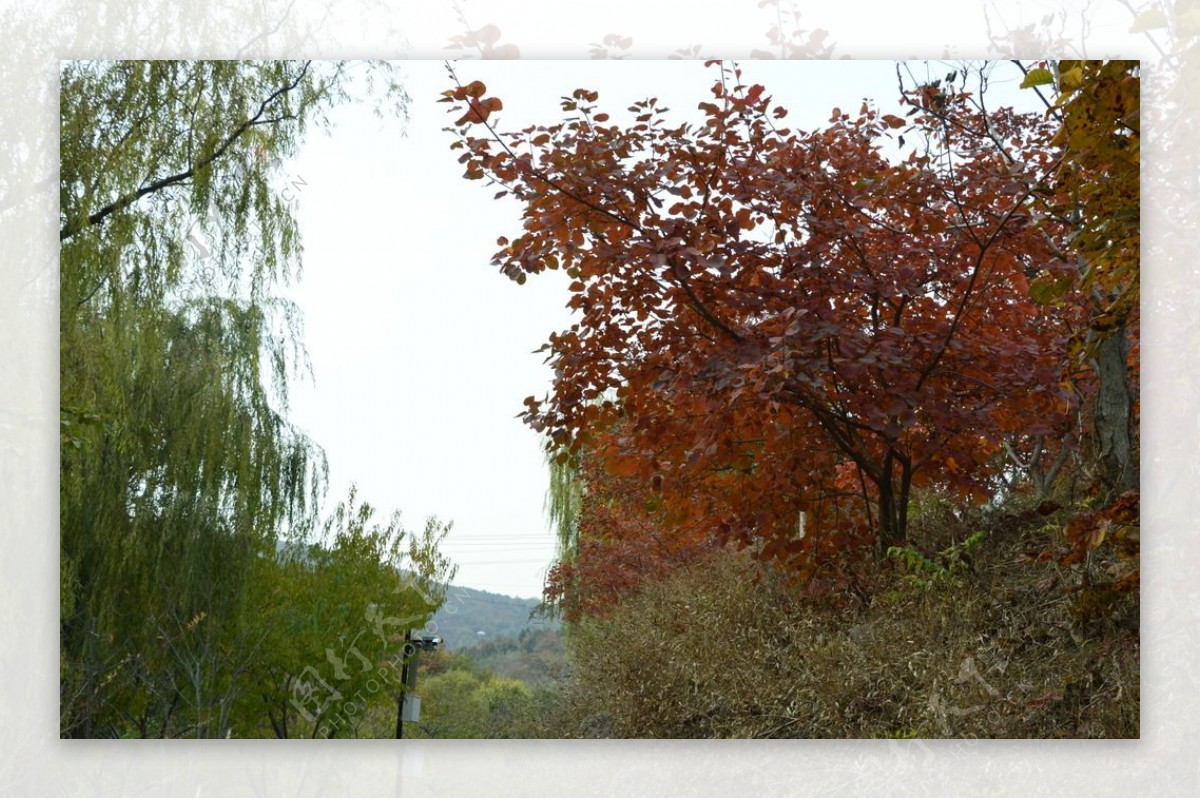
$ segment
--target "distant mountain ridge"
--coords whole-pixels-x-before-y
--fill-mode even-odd
[[[538,599],[513,597],[451,584],[447,589],[445,603],[435,615],[428,628],[443,639],[447,651],[459,651],[491,639],[503,637],[518,637],[522,629],[557,629],[560,623],[537,616],[535,612],[541,603]]]

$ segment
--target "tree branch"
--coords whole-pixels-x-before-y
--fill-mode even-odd
[[[110,203],[89,216],[84,223],[64,226],[60,231],[60,242],[65,241],[86,228],[100,223],[111,214],[122,210],[143,197],[192,178],[198,169],[203,169],[223,155],[234,142],[253,126],[277,122],[296,118],[290,115],[263,119],[268,106],[281,96],[295,89],[307,73],[310,62],[305,62],[295,79],[276,90],[261,103],[255,115],[242,122],[212,153],[198,161],[185,171],[159,179]]]

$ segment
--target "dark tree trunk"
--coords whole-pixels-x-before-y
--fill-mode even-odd
[[[904,545],[907,535],[907,521],[908,503],[911,487],[911,464],[908,458],[893,451],[886,456],[880,480],[876,483],[879,496],[879,540],[884,553],[889,547]]]
[[[1132,410],[1134,398],[1127,377],[1128,338],[1125,326],[1121,326],[1099,342],[1096,349],[1095,364],[1099,382],[1094,418],[1094,427],[1102,478],[1107,487],[1115,493],[1137,488],[1139,483],[1138,458],[1132,440]]]

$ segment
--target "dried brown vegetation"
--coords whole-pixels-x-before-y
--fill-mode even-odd
[[[870,594],[804,600],[786,577],[729,551],[689,566],[627,598],[608,616],[574,625],[570,641],[575,668],[567,735],[629,737],[967,737],[971,738],[1139,737],[1139,639],[1137,591],[1114,592],[1098,614],[1087,599],[1121,559],[1107,543],[1072,563],[1066,520],[1032,510],[985,519],[961,519],[932,504],[917,516],[919,541],[882,564]]]

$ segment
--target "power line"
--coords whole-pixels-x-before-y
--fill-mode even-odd
[[[513,558],[509,559],[497,558],[493,556],[483,555],[487,560],[477,560],[473,559],[463,560],[455,560],[456,563],[549,563],[554,558]]]
[[[461,552],[465,554],[489,554],[494,553],[501,554],[507,552],[527,554],[537,554],[543,552],[547,554],[553,554],[557,552],[557,549],[553,547],[442,547],[442,552]]]
[[[548,548],[554,548],[557,542],[489,542],[479,541],[477,542],[443,542],[441,546],[454,546],[460,548],[520,548],[525,549]]]
[[[549,550],[554,550],[558,544],[552,542],[544,543],[525,542],[511,543],[487,542],[457,543],[453,542],[444,542],[438,548],[443,549],[451,549],[470,550],[489,549],[538,550],[542,549]]]
[[[446,537],[450,538],[477,539],[510,538],[526,540],[551,540],[555,538],[555,535],[547,533],[512,532],[496,531],[485,531],[479,532],[456,534],[452,532]]]

